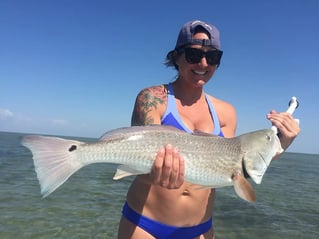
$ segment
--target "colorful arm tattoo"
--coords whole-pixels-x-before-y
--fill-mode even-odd
[[[154,124],[154,120],[153,115],[149,113],[155,110],[157,110],[159,105],[162,105],[166,103],[167,93],[166,95],[165,89],[163,85],[159,86],[158,86],[145,89],[141,91],[137,97],[134,108],[132,116],[131,123],[133,125],[147,125]]]

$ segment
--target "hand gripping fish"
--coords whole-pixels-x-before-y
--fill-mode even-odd
[[[185,162],[185,180],[202,188],[215,188],[234,185],[236,193],[242,198],[248,201],[255,201],[256,196],[252,187],[245,176],[249,175],[255,183],[260,184],[265,173],[273,157],[283,151],[276,132],[272,129],[261,130],[245,134],[232,138],[224,138],[201,133],[189,134],[170,126],[152,125],[154,126],[138,126],[116,129],[108,132],[101,137],[99,141],[92,143],[88,143],[60,138],[34,135],[25,136],[21,143],[32,151],[35,169],[40,184],[42,197],[46,197],[60,186],[73,174],[84,166],[94,163],[114,163],[120,165],[114,177],[115,180],[128,176],[149,173],[158,150],[168,144],[176,146]]]

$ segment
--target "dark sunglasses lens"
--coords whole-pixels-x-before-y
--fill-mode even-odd
[[[195,64],[200,62],[204,54],[203,55],[203,51],[200,50],[195,48],[186,48],[185,51],[185,57],[187,62],[191,64]]]
[[[209,51],[205,52],[199,49],[193,48],[185,48],[185,57],[187,62],[191,64],[198,64],[205,55],[208,64],[213,65],[220,64],[220,60],[222,55],[222,51],[216,50]]]
[[[215,51],[210,51],[206,52],[206,59],[208,64],[213,65],[220,64],[220,60],[222,55],[222,52],[217,50],[213,50]]]

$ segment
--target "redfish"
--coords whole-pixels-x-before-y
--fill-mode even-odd
[[[249,176],[256,184],[260,184],[265,173],[273,157],[283,151],[279,140],[275,132],[270,129],[255,131],[232,138],[224,138],[201,133],[189,134],[169,126],[136,126],[112,130],[103,135],[98,142],[88,143],[55,137],[33,135],[25,136],[21,143],[32,151],[35,169],[40,184],[42,197],[46,197],[58,188],[73,174],[84,166],[94,163],[114,163],[120,165],[113,179],[118,179],[128,176],[149,173],[158,150],[168,144],[177,147],[180,154],[184,159],[185,165],[185,180],[201,188],[216,188],[233,185],[237,194],[246,201],[256,201],[255,192],[246,177]]]

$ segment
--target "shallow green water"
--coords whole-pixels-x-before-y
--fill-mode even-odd
[[[112,180],[116,165],[99,164],[91,165],[82,169],[74,175],[61,187],[47,198],[42,199],[39,194],[40,188],[34,170],[30,152],[20,145],[20,134],[0,132],[0,239],[17,238],[116,238],[118,224],[121,214],[121,208],[125,199],[126,193],[132,178],[116,181]],[[281,159],[272,163],[261,185],[254,185],[257,195],[257,203],[251,204],[245,202],[236,196],[232,188],[218,189],[214,217],[214,225],[217,239],[224,238],[248,239],[253,238],[264,239],[319,238],[319,174],[319,155],[286,153]]]

